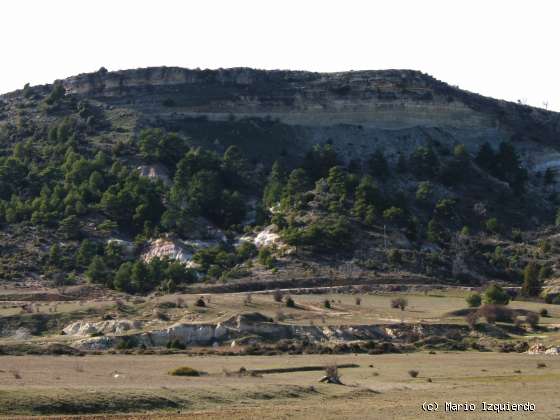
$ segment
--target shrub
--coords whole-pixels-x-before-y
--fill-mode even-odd
[[[546,308],[542,308],[539,313],[541,317],[548,317],[549,315],[548,310]]]
[[[293,308],[295,307],[295,301],[289,296],[288,296],[285,301],[286,307]]]
[[[323,304],[325,308],[330,309],[331,309],[331,304],[329,300],[330,299],[325,299]]]
[[[282,291],[278,289],[276,289],[273,293],[273,298],[275,302],[282,302],[284,296]]]
[[[174,349],[185,349],[186,347],[187,346],[177,339],[176,339],[169,341],[167,344],[167,348]]]
[[[471,293],[465,299],[469,307],[478,307],[481,305],[482,299],[481,295],[478,293]]]
[[[512,323],[514,318],[514,312],[508,308],[498,305],[486,304],[477,311],[479,315],[485,318],[488,323],[492,324],[496,322],[501,322]]]
[[[396,298],[391,300],[391,307],[394,308],[398,308],[402,310],[403,312],[408,305],[408,303],[407,299],[403,298]]]
[[[258,255],[258,262],[262,264],[265,268],[271,269],[273,268],[276,261],[275,257],[273,256],[272,252],[273,251],[269,248],[264,247],[259,250]]]
[[[526,315],[526,321],[533,329],[537,327],[539,322],[539,316],[537,313],[531,312]]]
[[[200,307],[206,307],[206,304],[202,296],[195,301],[195,306]]]
[[[490,304],[507,305],[511,298],[509,294],[503,290],[500,286],[496,285],[491,285],[485,290],[483,300],[485,304]]]
[[[496,218],[491,218],[487,220],[485,224],[486,230],[490,232],[491,233],[497,233],[500,231],[500,227],[499,223]]]
[[[187,366],[183,366],[172,370],[168,372],[169,375],[176,376],[185,376],[196,377],[200,376],[200,372],[197,370]]]
[[[415,378],[419,375],[419,371],[415,370],[409,370],[408,373],[410,377]]]
[[[355,300],[355,304],[359,306],[360,304],[361,306],[361,297],[356,297]]]
[[[560,294],[547,294],[545,298],[545,302],[549,304],[555,304],[559,305],[560,303]]]
[[[546,366],[547,365],[543,362],[539,362],[538,364],[537,362],[537,368],[545,368]]]
[[[341,377],[338,371],[338,369],[336,365],[329,365],[325,367],[325,373],[329,380],[337,382],[340,382],[340,377]]]
[[[541,290],[541,284],[539,278],[539,269],[536,263],[530,261],[526,266],[523,273],[524,281],[522,287],[522,294],[526,296],[534,297],[539,295]]]
[[[480,315],[477,310],[472,312],[470,312],[465,318],[468,325],[472,330],[476,329],[476,326],[479,319]]]

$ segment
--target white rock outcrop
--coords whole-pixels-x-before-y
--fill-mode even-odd
[[[167,170],[164,166],[156,164],[157,165],[143,165],[136,168],[141,176],[156,180],[160,180],[166,185],[170,185],[171,183],[169,175]]]
[[[159,238],[161,239],[152,240],[148,249],[142,254],[142,258],[146,263],[157,257],[162,258],[167,258],[179,261],[189,267],[195,268],[196,264],[192,259],[194,252],[188,249],[179,242],[164,238]]]
[[[63,330],[66,335],[73,336],[88,336],[92,334],[110,334],[121,335],[128,331],[142,328],[143,325],[141,321],[136,320],[132,321],[128,320],[108,320],[106,321],[93,322],[83,321],[78,321],[68,325]]]
[[[254,239],[254,243],[257,248],[268,247],[279,245],[281,241],[280,236],[278,233],[273,232],[273,226],[269,226],[265,228],[265,229],[258,233]]]

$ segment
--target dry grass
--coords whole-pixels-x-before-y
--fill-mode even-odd
[[[323,356],[319,355],[283,356],[189,357],[189,364],[193,369],[207,371],[208,375],[200,377],[175,377],[166,374],[183,360],[185,356],[87,356],[80,359],[85,371],[78,376],[66,357],[0,357],[0,368],[9,366],[20,371],[23,379],[16,380],[8,371],[0,372],[0,415],[15,414],[56,414],[57,410],[67,413],[79,413],[85,410],[91,413],[157,411],[166,416],[171,415],[168,411],[189,413],[189,418],[213,419],[224,418],[311,418],[344,419],[390,418],[409,419],[422,417],[421,405],[423,401],[517,401],[520,395],[538,406],[533,418],[554,418],[557,413],[556,401],[557,385],[560,375],[560,359],[516,354],[466,352],[462,353],[414,354],[393,354],[374,356]],[[246,365],[255,370],[334,365],[339,367],[346,363],[356,363],[361,367],[344,370],[344,388],[317,384],[317,371],[294,371],[261,376],[241,375],[224,376],[223,368],[236,372]],[[422,365],[422,375],[433,380],[414,380],[405,373]],[[536,369],[534,364],[546,361],[547,369]],[[511,373],[514,366],[527,374]],[[122,418],[147,418],[128,414]],[[374,360],[377,377],[370,366]],[[119,376],[114,374],[115,365],[119,367]]]

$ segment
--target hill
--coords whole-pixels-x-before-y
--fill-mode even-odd
[[[418,71],[396,70],[320,73],[242,69],[200,70],[160,67],[112,72],[103,69],[41,86],[34,86],[0,96],[0,278],[5,282],[62,286],[87,282],[129,293],[143,294],[155,290],[222,288],[237,290],[273,287],[387,282],[483,284],[494,280],[520,285],[524,268],[532,262],[542,281],[554,282],[558,246],[555,219],[558,204],[556,171],[560,165],[560,114],[489,98],[455,88]]]

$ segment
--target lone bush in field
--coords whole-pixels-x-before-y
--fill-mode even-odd
[[[481,307],[477,312],[480,316],[485,318],[488,323],[493,324],[496,322],[500,322],[511,323],[514,321],[514,312],[508,308],[500,305],[492,305],[488,304]]]
[[[356,297],[355,299],[355,303],[357,306],[361,305],[361,299],[360,297]]]
[[[391,300],[391,307],[401,309],[403,312],[408,305],[408,303],[407,299],[403,298],[396,298]]]
[[[200,307],[206,307],[206,304],[203,298],[204,297],[199,297],[195,302],[195,306]]]
[[[273,298],[275,302],[282,302],[283,296],[284,296],[282,292],[278,289],[276,289],[273,293]]]
[[[526,315],[526,322],[534,329],[538,326],[539,320],[539,316],[537,313],[531,312]]]
[[[286,307],[293,308],[295,307],[295,301],[289,296],[288,296],[285,301]]]
[[[330,299],[325,299],[324,303],[323,303],[325,308],[327,309],[331,309],[331,304],[329,300]]]
[[[419,371],[415,370],[409,370],[408,372],[409,376],[413,377],[411,378],[415,378],[419,375]]]
[[[465,299],[469,307],[478,307],[481,305],[482,299],[481,295],[478,293],[471,293]]]
[[[540,311],[540,316],[543,317],[548,317],[549,315],[548,310],[546,308],[542,308]]]
[[[176,376],[185,376],[196,377],[200,376],[200,372],[197,370],[187,366],[183,366],[172,370],[168,372],[169,375]]]
[[[497,285],[491,285],[485,290],[483,300],[485,304],[507,305],[511,299],[510,295],[499,286]]]

